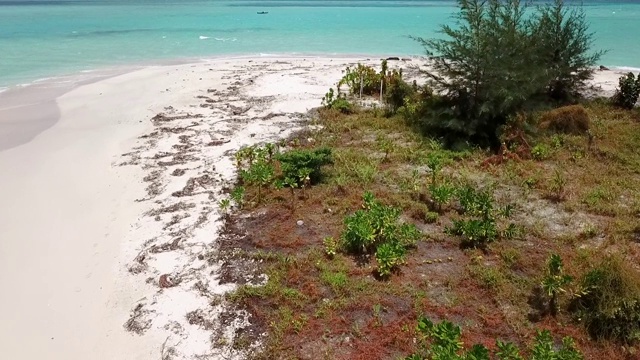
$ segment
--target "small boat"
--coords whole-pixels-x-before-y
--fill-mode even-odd
[[[265,11],[260,11],[258,12],[256,13],[258,14],[262,14],[260,15],[267,14],[269,13]]]

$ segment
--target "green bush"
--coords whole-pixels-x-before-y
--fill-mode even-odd
[[[520,350],[513,344],[496,340],[496,348],[493,352],[495,356],[491,357],[491,352],[485,346],[477,344],[466,350],[461,339],[462,331],[460,327],[445,320],[435,324],[425,317],[420,317],[416,328],[419,338],[419,348],[417,352],[405,358],[405,360],[489,360],[493,358],[500,360],[523,360]],[[582,360],[583,356],[576,347],[573,339],[568,337],[564,338],[561,345],[557,346],[548,330],[538,331],[530,350],[532,360]]]
[[[462,236],[462,247],[477,247],[482,248],[486,246],[487,244],[496,240],[498,236],[498,232],[495,221],[490,218],[484,218],[480,219],[469,219],[453,220],[453,226],[446,228],[446,232],[451,235]]]
[[[350,114],[354,112],[354,107],[352,103],[347,100],[345,96],[339,92],[336,96],[332,87],[329,90],[322,99],[322,105],[327,109],[331,109],[336,110],[344,114]]]
[[[627,109],[633,109],[638,100],[640,93],[640,73],[636,79],[632,72],[629,72],[626,76],[620,77],[619,81],[619,85],[613,98],[613,103],[617,106]]]
[[[385,79],[386,86],[384,92],[384,99],[391,113],[395,113],[416,95],[417,86],[411,85],[402,79],[402,71],[393,70]]]
[[[593,72],[592,67],[601,56],[600,52],[593,53],[590,49],[592,35],[588,31],[583,12],[578,8],[567,12],[561,0],[540,6],[534,13],[528,10],[525,2],[518,0],[458,0],[460,10],[455,25],[443,25],[441,31],[445,36],[441,38],[429,39],[416,38],[423,46],[431,61],[431,70],[426,72],[431,85],[440,96],[434,96],[427,99],[430,110],[422,119],[422,125],[430,134],[443,137],[448,146],[464,140],[499,149],[500,130],[510,117],[548,101],[550,97],[562,99],[582,88]]]
[[[564,274],[562,258],[556,254],[552,254],[547,262],[547,271],[541,283],[542,288],[549,297],[549,311],[554,317],[557,313],[558,309],[558,295],[566,291],[565,286],[571,283],[573,279],[571,276]]]
[[[304,184],[307,176],[309,183],[313,184],[318,182],[321,177],[321,166],[331,163],[331,148],[323,148],[313,149],[296,149],[283,153],[277,155],[276,158],[280,163],[283,178],[295,179],[299,186]]]
[[[393,207],[384,205],[375,199],[371,193],[367,192],[363,197],[364,209],[357,211],[344,219],[345,228],[342,235],[342,248],[348,252],[358,254],[375,253],[378,264],[378,273],[385,278],[395,268],[404,262],[404,256],[408,248],[413,247],[423,234],[412,224],[398,224],[400,210]]]
[[[375,253],[376,260],[378,264],[378,272],[380,276],[385,277],[390,275],[393,270],[404,263],[405,261],[406,248],[398,242],[388,242],[380,245],[377,249]]]
[[[550,154],[550,148],[546,144],[540,143],[541,144],[536,144],[531,150],[531,155],[534,159],[539,161],[544,160],[549,158]]]
[[[375,95],[380,93],[380,84],[383,76],[371,67],[357,63],[356,68],[348,67],[344,70],[344,75],[338,83],[338,89],[339,93],[341,85],[347,85],[351,93],[355,95],[359,95],[362,83],[362,91],[363,95]]]
[[[445,228],[445,232],[449,234],[462,237],[461,245],[464,247],[475,247],[484,248],[487,244],[496,240],[500,234],[496,222],[496,215],[500,214],[504,214],[504,209],[494,210],[494,201],[493,194],[487,190],[477,190],[468,184],[456,189],[456,193],[460,207],[461,213],[465,216],[461,219],[454,219],[452,226]],[[514,229],[507,227],[504,232],[508,233]]]
[[[249,166],[248,170],[241,170],[241,178],[244,183],[251,185],[257,185],[258,189],[258,193],[257,198],[259,203],[261,201],[261,197],[262,189],[270,184],[274,178],[274,174],[275,170],[273,165],[262,159],[261,159],[254,162]]]
[[[602,338],[613,339],[628,343],[635,342],[640,339],[640,274],[632,268],[630,264],[617,256],[611,256],[603,261],[583,276],[580,282],[581,290],[570,307],[578,320],[583,323],[590,334],[595,338]]]

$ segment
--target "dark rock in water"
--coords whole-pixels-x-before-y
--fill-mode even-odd
[[[412,59],[410,58],[402,58],[401,60],[406,62],[407,61],[412,61]]]
[[[610,69],[603,65],[600,65],[599,68],[599,70],[603,71],[607,70],[611,70]]]
[[[397,61],[401,59],[398,57],[388,57],[386,60],[388,61],[395,60]]]

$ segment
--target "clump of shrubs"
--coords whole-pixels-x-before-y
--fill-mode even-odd
[[[419,338],[419,348],[417,352],[405,358],[405,360],[461,360],[465,359],[482,360],[489,360],[493,358],[503,360],[520,360],[524,359],[519,348],[512,343],[496,340],[495,350],[491,351],[483,345],[476,344],[469,348],[465,348],[461,338],[461,328],[448,321],[444,320],[437,324],[424,317],[420,317],[416,328]],[[557,345],[548,330],[537,331],[534,342],[530,348],[531,359],[558,360],[582,360],[583,356],[577,348],[572,338],[566,336],[562,341],[561,345]]]
[[[422,235],[420,231],[412,224],[400,224],[398,220],[400,213],[399,209],[382,204],[368,191],[363,198],[363,208],[348,216],[344,220],[345,228],[342,235],[342,249],[347,252],[355,254],[367,254],[374,253],[378,266],[378,272],[381,277],[388,277],[396,268],[404,263],[407,250],[415,245]]]
[[[589,333],[595,338],[613,339],[626,343],[631,343],[640,340],[640,274],[621,258],[617,256],[610,256],[584,275],[580,282],[581,289],[570,308],[578,320],[583,323]]]
[[[322,105],[327,109],[333,109],[338,111],[344,114],[350,114],[355,111],[354,107],[346,98],[346,96],[338,91],[337,95],[331,87],[322,99]]]
[[[363,64],[358,64],[354,67],[347,67],[344,71],[344,75],[338,83],[338,92],[340,92],[340,87],[344,85],[348,86],[352,95],[359,95],[362,87],[362,95],[372,95],[379,94],[380,90],[380,85],[382,78],[381,74],[371,67]],[[382,74],[387,70],[384,68]]]
[[[619,82],[619,86],[613,98],[613,103],[617,106],[627,109],[633,109],[638,100],[640,96],[640,73],[636,78],[632,72],[629,72],[626,76],[620,77]]]
[[[589,131],[590,123],[589,115],[582,105],[571,105],[562,107],[543,113],[540,119],[540,127],[558,133],[580,135],[585,134]]]
[[[235,154],[236,164],[240,179],[240,186],[231,194],[234,200],[240,207],[244,200],[246,189],[243,185],[248,185],[257,189],[257,202],[260,203],[264,193],[272,184],[277,188],[290,187],[293,194],[295,188],[304,188],[318,182],[321,177],[321,166],[331,163],[331,149],[327,148],[303,149],[294,149],[281,153],[276,145],[269,143],[262,147],[256,146],[244,147]],[[242,189],[241,195],[235,193],[237,189]]]

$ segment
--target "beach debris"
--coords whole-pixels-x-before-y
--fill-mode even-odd
[[[606,71],[610,70],[609,68],[603,65],[600,65],[599,68],[600,71]]]
[[[151,325],[151,320],[142,318],[149,312],[144,309],[144,304],[139,302],[133,310],[129,319],[125,322],[124,327],[127,331],[133,332],[141,336]]]
[[[228,143],[231,141],[229,140],[217,139],[219,140],[214,140],[208,143],[207,145],[210,146],[217,146]]]
[[[159,286],[162,288],[168,288],[176,286],[177,284],[176,282],[171,275],[167,274],[164,274],[160,276],[159,281]]]

